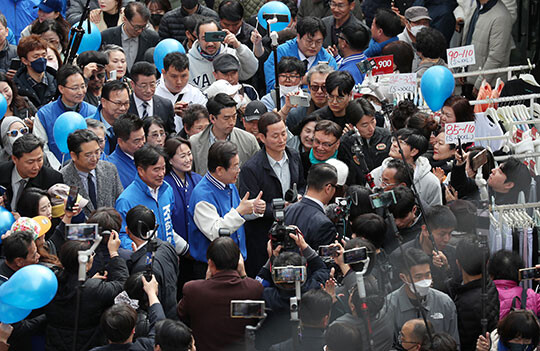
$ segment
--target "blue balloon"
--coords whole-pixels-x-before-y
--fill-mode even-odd
[[[53,133],[54,139],[59,149],[63,153],[69,153],[67,143],[67,139],[69,135],[76,130],[81,129],[86,129],[87,125],[85,120],[79,113],[71,111],[67,111],[60,115],[56,120],[53,127]]]
[[[271,31],[275,31],[278,32],[286,28],[289,24],[291,20],[291,13],[288,7],[283,3],[279,1],[270,1],[263,5],[260,9],[257,15],[257,19],[260,25],[265,29],[267,29],[267,21],[263,18],[263,14],[278,14],[287,15],[289,20],[288,22],[278,22],[274,24],[271,24]]]
[[[421,91],[424,99],[432,111],[437,111],[441,109],[447,98],[451,96],[454,90],[455,82],[451,71],[444,66],[438,65],[429,68],[423,75],[421,79]]]
[[[0,303],[0,322],[7,324],[15,323],[20,321],[27,317],[32,311],[31,309],[20,309],[6,304]]]
[[[12,213],[3,207],[0,207],[0,236],[4,234],[9,230],[10,230],[12,225],[15,221],[15,219]],[[1,238],[0,241],[1,243]]]
[[[89,21],[88,20],[84,22],[82,27],[85,31],[78,49],[77,54],[81,54],[83,52],[93,50],[99,50],[101,43],[102,38],[101,33],[98,28],[95,24],[90,22],[90,33],[89,35],[88,25]],[[76,28],[80,22],[76,22],[71,28]]]
[[[36,264],[27,266],[19,270],[6,282],[0,286],[0,301],[4,304],[25,310],[30,310],[40,308],[48,304],[55,297],[58,287],[58,282],[56,277],[52,270],[42,265]]]
[[[161,41],[156,45],[153,56],[156,67],[160,73],[163,69],[163,60],[166,55],[172,52],[186,53],[186,52],[182,44],[175,39],[169,38]]]
[[[7,101],[2,93],[1,95],[0,93],[0,119],[4,117],[4,116],[7,111],[8,106]]]

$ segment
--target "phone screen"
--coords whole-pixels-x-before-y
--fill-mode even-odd
[[[98,224],[70,224],[66,226],[66,237],[70,240],[78,240],[83,241],[94,240],[96,236],[98,229]]]
[[[240,300],[231,300],[231,318],[264,318],[265,302],[263,301]]]
[[[66,208],[68,211],[72,211],[76,201],[78,194],[78,187],[74,186],[71,186],[69,192],[66,204]]]
[[[366,247],[362,247],[360,248],[356,248],[344,251],[344,255],[343,259],[345,264],[353,264],[367,259],[367,249]]]

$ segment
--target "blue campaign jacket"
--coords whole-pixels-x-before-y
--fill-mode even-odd
[[[38,110],[37,115],[47,134],[49,150],[54,154],[59,161],[62,161],[62,154],[57,145],[54,139],[54,135],[53,131],[54,125],[58,117],[66,111],[60,97],[58,99],[43,106]],[[96,107],[83,101],[80,105],[79,111],[77,111],[81,116],[85,118],[96,113]],[[64,161],[70,160],[70,154],[68,153],[64,155]]]
[[[122,151],[120,147],[117,147],[113,153],[108,157],[107,161],[112,163],[116,166],[122,185],[125,189],[132,183],[137,174],[137,169],[135,165],[134,160]]]
[[[278,62],[285,56],[292,56],[300,59],[298,51],[297,37],[288,41],[278,46],[277,50]],[[267,90],[266,88],[267,93],[271,91],[274,87],[275,82],[274,57],[271,53],[268,58],[264,65],[264,70]],[[323,47],[316,56],[314,63],[308,69],[312,67],[321,61],[326,62],[332,67],[337,70],[337,64],[333,56],[328,53]]]
[[[2,0],[0,3],[0,12],[6,17],[8,26],[15,36],[16,41],[15,45],[19,42],[20,35],[24,28],[33,22],[38,17],[38,9],[34,7],[40,4],[41,0]]]
[[[176,233],[181,236],[187,241],[188,235],[188,218],[189,216],[188,211],[190,198],[193,190],[203,177],[195,172],[186,173],[187,186],[184,186],[176,175],[172,175],[172,171],[166,175],[164,179],[171,187],[173,191],[175,200],[175,208],[173,212],[173,227]]]
[[[362,53],[360,54],[355,54],[343,59],[340,63],[338,70],[341,71],[346,71],[350,73],[353,77],[355,81],[355,84],[361,84],[364,79],[364,75],[357,66],[356,64],[367,59],[367,57]]]
[[[175,246],[174,237],[174,233],[172,221],[172,214],[175,205],[173,192],[171,186],[165,182],[159,189],[158,194],[158,202],[151,196],[149,187],[137,175],[131,184],[121,193],[116,202],[116,210],[121,214],[123,222],[120,234],[121,243],[121,247],[125,249],[131,250],[131,245],[132,241],[125,232],[126,222],[126,214],[132,208],[138,205],[143,205],[153,211],[156,218],[156,222],[159,226],[157,232],[157,237],[163,241],[166,241]]]
[[[195,260],[207,263],[206,254],[210,241],[198,228],[193,220],[195,206],[199,201],[204,201],[213,205],[216,209],[220,217],[224,217],[232,208],[236,208],[240,203],[240,199],[238,191],[234,184],[229,184],[223,190],[218,188],[205,175],[195,187],[191,195],[188,211],[189,215],[188,230],[188,242],[190,246],[190,254]],[[244,227],[242,225],[237,231],[231,234],[231,238],[237,243],[245,260],[247,256]]]

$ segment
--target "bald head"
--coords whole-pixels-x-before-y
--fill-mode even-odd
[[[429,338],[427,330],[423,320],[421,319],[413,319],[408,321],[403,325],[401,330],[402,338],[402,345],[406,348],[412,350],[420,349],[420,346],[424,344]],[[413,348],[413,344],[417,346],[417,348]],[[432,327],[429,321],[428,321],[430,328]]]

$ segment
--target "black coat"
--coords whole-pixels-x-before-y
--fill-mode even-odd
[[[458,321],[458,330],[460,339],[461,351],[474,351],[476,348],[476,343],[478,336],[482,333],[481,320],[481,302],[482,280],[478,279],[463,285],[457,283],[451,291],[451,296],[456,306]],[[488,322],[487,331],[496,329],[499,318],[499,313],[500,305],[498,292],[494,283],[488,279],[487,292],[486,315]]]
[[[157,246],[154,258],[153,267],[153,272],[160,287],[158,297],[163,306],[163,310],[168,318],[177,319],[176,307],[177,303],[176,299],[177,295],[177,279],[179,271],[178,257],[173,246],[169,243],[157,239]],[[133,253],[128,261],[128,265],[130,274],[144,271],[146,268],[147,249],[143,248]]]
[[[54,99],[56,92],[57,87],[57,83],[55,78],[52,74],[45,70],[45,75],[46,75],[48,84],[44,94],[40,98],[28,80],[29,76],[28,75],[26,66],[20,68],[14,76],[13,81],[18,89],[18,94],[27,97],[38,110],[42,106],[48,103]]]
[[[246,269],[247,273],[250,277],[254,277],[267,260],[266,246],[268,239],[268,233],[274,220],[272,205],[272,199],[283,198],[283,193],[281,184],[269,163],[265,148],[263,148],[243,165],[239,178],[239,193],[242,198],[249,190],[251,198],[255,197],[261,191],[263,191],[262,200],[266,201],[266,209],[263,217],[251,221],[247,221],[244,225],[246,236],[246,243],[248,255],[248,259],[246,262]],[[291,176],[291,186],[296,182],[299,193],[303,193],[305,184],[302,167],[299,154],[295,151],[287,147],[286,152],[289,162],[289,168]]]
[[[38,174],[35,178],[31,178],[26,184],[25,189],[31,187],[36,187],[46,191],[53,185],[59,183],[63,183],[63,178],[61,174],[53,169],[45,166],[43,166]],[[11,161],[0,163],[0,185],[6,188],[6,193],[7,201],[5,201],[5,208],[11,211],[11,201],[14,196],[11,181],[11,175],[15,164]]]
[[[319,204],[308,198],[304,197],[301,201],[287,207],[285,214],[285,225],[296,225],[303,234],[306,242],[316,251],[320,245],[328,245],[334,242],[337,235],[337,231],[334,224],[326,215],[324,211]]]
[[[160,23],[159,30],[159,36],[161,40],[168,38],[173,38],[177,40],[182,43],[186,40],[184,19],[190,15],[185,12],[181,6],[165,14]],[[203,17],[207,17],[212,18],[219,21],[218,14],[214,11],[205,6],[199,4],[199,7],[195,13]]]
[[[165,131],[168,133],[175,133],[174,108],[170,100],[164,98],[156,95],[154,95],[152,99],[153,101],[153,113],[148,116],[155,116],[160,118],[163,122],[165,126]],[[128,112],[136,115],[141,118],[144,116],[139,115],[138,111],[133,95],[130,95],[130,106]]]
[[[111,259],[107,270],[108,274],[108,280],[94,279],[88,279],[84,284],[81,290],[79,319],[76,349],[81,351],[105,344],[106,340],[99,326],[102,313],[114,303],[114,298],[123,290],[123,286],[128,277],[128,271],[125,260],[118,256]],[[75,315],[77,275],[70,275],[64,279],[61,272],[59,280],[59,287],[56,295],[50,304],[45,307],[45,313],[47,317],[46,350],[60,351],[64,350],[68,351],[72,350]]]

